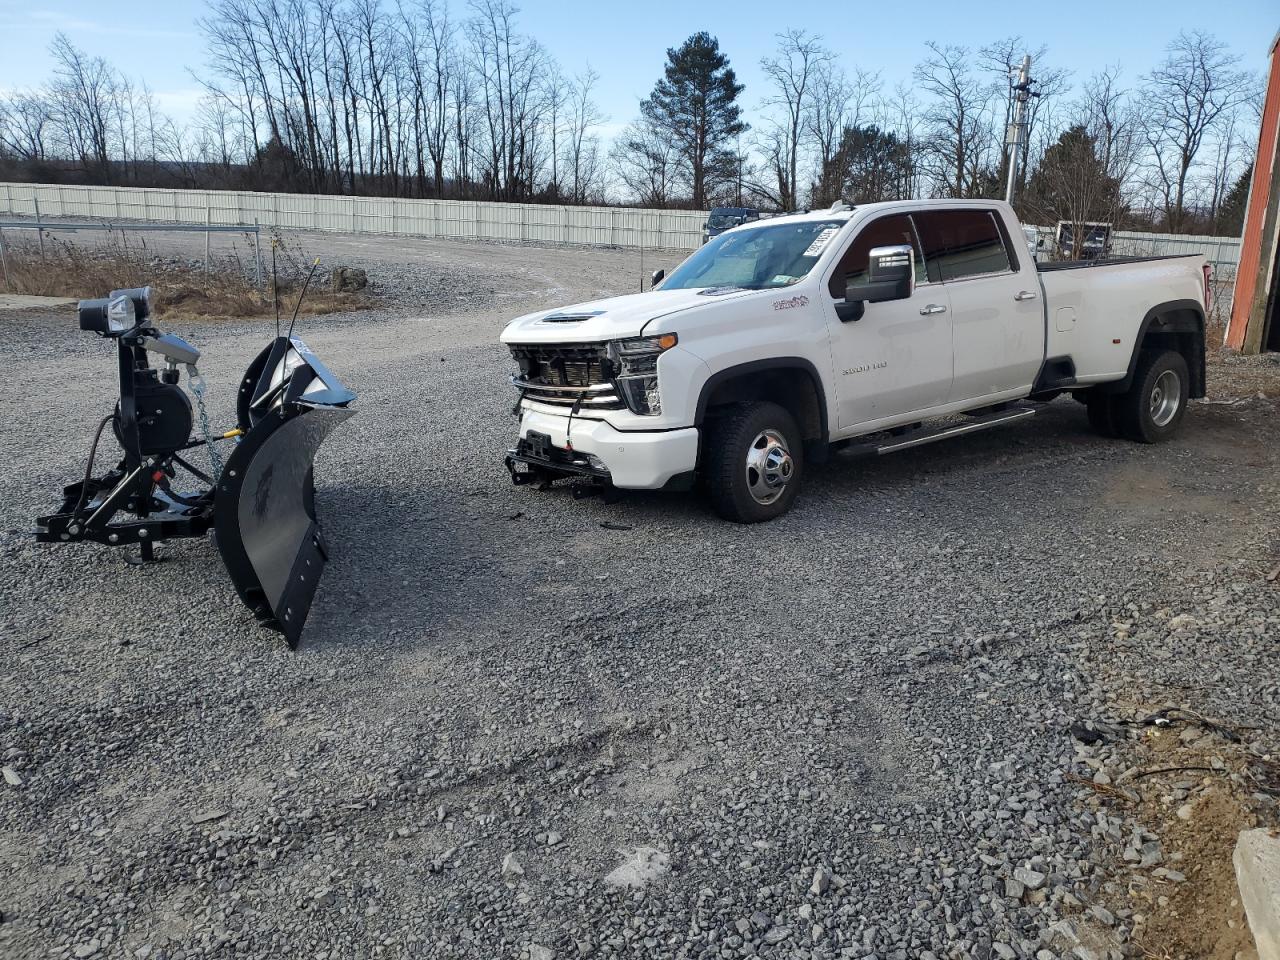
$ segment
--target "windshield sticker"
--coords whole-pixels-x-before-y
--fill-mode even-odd
[[[779,274],[770,281],[770,284],[782,286],[791,285],[797,282],[802,278],[783,274]]]
[[[773,307],[776,311],[792,309],[806,306],[809,302],[809,297],[802,295],[798,295],[790,298],[773,302]]]
[[[802,255],[804,257],[815,257],[819,256],[831,241],[837,235],[841,228],[837,226],[831,226],[822,230]]]

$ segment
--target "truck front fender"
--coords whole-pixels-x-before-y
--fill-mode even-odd
[[[713,373],[701,387],[696,408],[695,425],[702,426],[713,400],[718,395],[732,399],[774,399],[756,395],[768,382],[768,375],[791,371],[802,375],[812,389],[816,409],[807,418],[802,411],[797,412],[797,417],[809,440],[815,441],[823,447],[829,442],[828,405],[825,387],[819,371],[811,361],[802,357],[775,357],[741,363]]]

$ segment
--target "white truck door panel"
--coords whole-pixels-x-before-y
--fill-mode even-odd
[[[907,414],[946,402],[951,390],[952,369],[951,352],[951,309],[945,285],[927,283],[922,256],[907,214],[879,217],[860,229],[826,278],[823,300],[831,337],[834,383],[838,408],[837,429],[843,431],[864,423]],[[872,247],[908,243],[915,249],[917,287],[910,299],[866,304],[862,318],[843,323],[835,311],[836,301],[842,302],[846,277],[866,272],[869,251]]]
[[[1027,284],[1021,274],[1009,274],[989,278],[976,278],[944,284],[950,296],[953,322],[954,377],[950,399],[956,401],[982,397],[1018,389],[1030,389],[1043,363],[1045,336],[1043,306],[1034,277]],[[1017,298],[1025,292],[1034,293],[1033,297]]]
[[[1043,362],[1045,339],[1043,304],[1034,265],[1020,264],[991,208],[925,210],[913,217],[923,248],[930,280],[942,282],[950,297],[953,343],[953,380],[948,398],[952,403],[1030,388]]]

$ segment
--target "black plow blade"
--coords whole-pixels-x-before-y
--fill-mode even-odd
[[[284,404],[256,420],[229,458],[216,489],[214,514],[217,545],[238,594],[262,624],[282,633],[291,648],[296,649],[325,564],[327,554],[314,508],[313,457],[329,433],[354,412],[343,407]]]

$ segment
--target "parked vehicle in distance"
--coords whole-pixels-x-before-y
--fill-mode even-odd
[[[1028,251],[1032,261],[1038,261],[1040,253],[1043,243],[1039,236],[1039,231],[1035,226],[1025,225],[1022,228],[1022,233],[1027,246]]]
[[[505,462],[517,484],[575,478],[605,489],[681,489],[701,476],[720,515],[738,522],[767,521],[785,512],[795,500],[807,467],[825,459],[833,446],[883,454],[1020,420],[1066,390],[1084,403],[1096,431],[1152,444],[1176,433],[1190,398],[1204,396],[1208,265],[1201,255],[1036,264],[1031,259],[1012,208],[1000,201],[894,201],[779,217],[724,233],[696,251],[651,291],[522,316],[501,334],[517,364],[519,435]]]
[[[1108,222],[1085,222],[1059,221],[1056,231],[1056,245],[1058,257],[1065,260],[1093,260],[1106,258],[1110,252],[1112,224]]]
[[[716,207],[711,210],[707,220],[704,225],[703,244],[716,237],[727,230],[745,223],[757,221],[761,219],[760,211],[752,208],[730,207]]]

